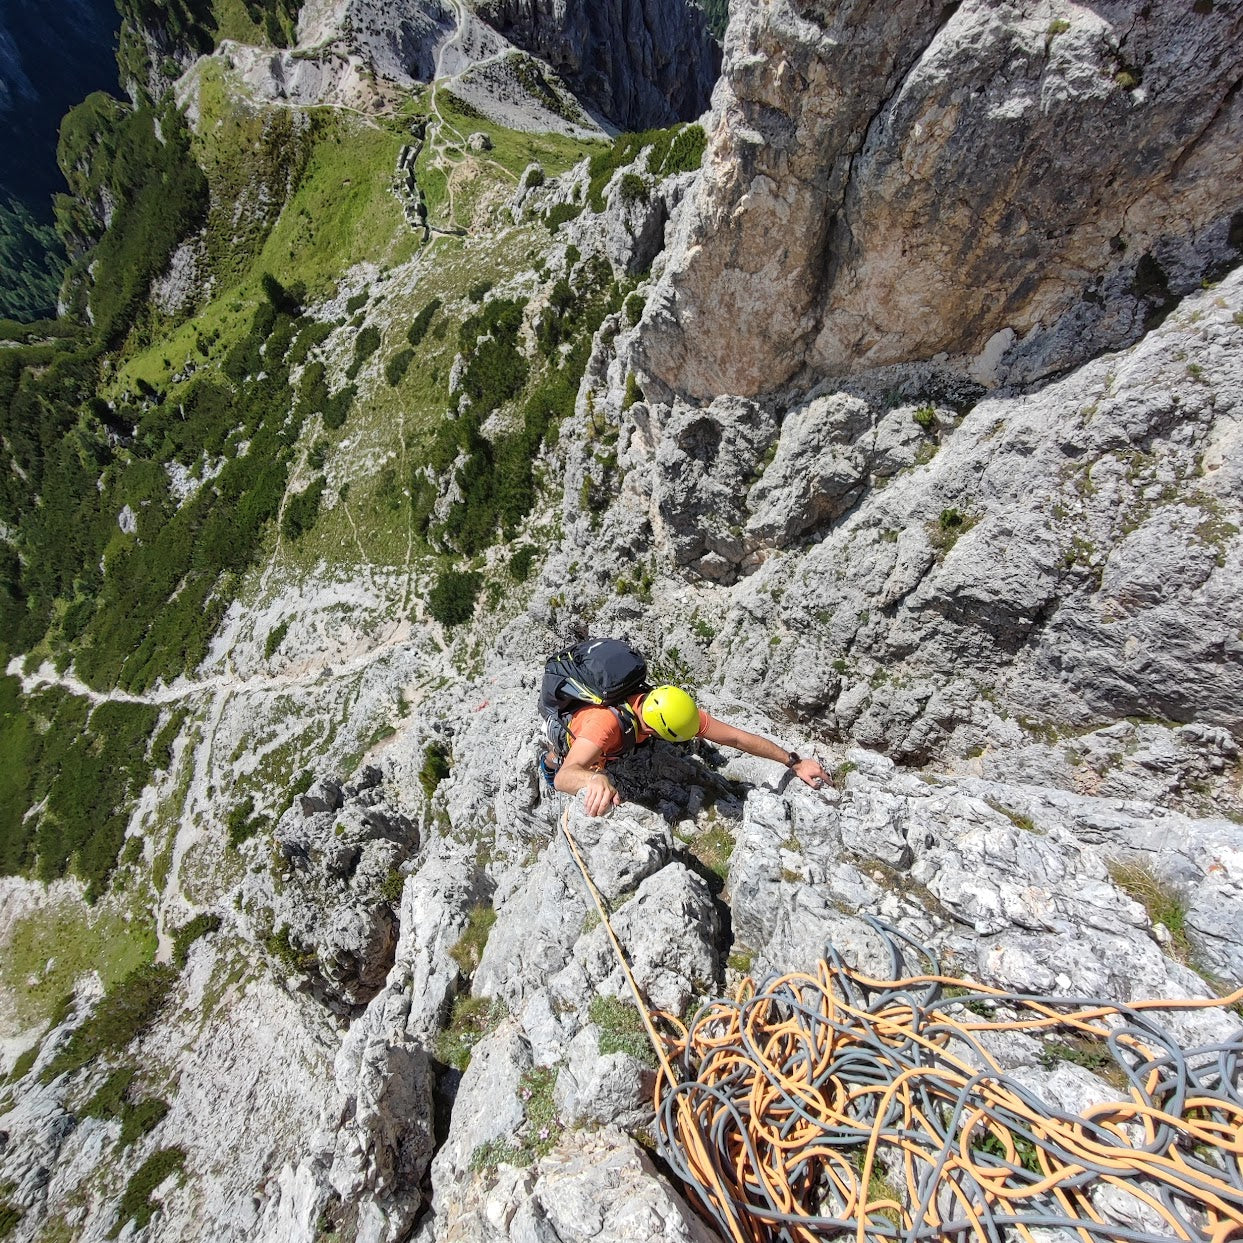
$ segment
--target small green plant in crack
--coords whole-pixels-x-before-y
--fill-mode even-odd
[[[610,916],[614,914],[635,897],[638,891],[636,887],[625,891],[612,901],[607,903]],[[582,930],[584,935],[588,934],[601,925],[599,913],[593,904],[588,910],[583,922]]]
[[[468,1161],[468,1167],[471,1172],[477,1174],[493,1174],[501,1164],[518,1166],[522,1164],[520,1151],[516,1146],[500,1138],[495,1138],[480,1145],[473,1150]]]
[[[1020,1166],[1030,1173],[1038,1175],[1043,1173],[1035,1144],[1021,1135],[1015,1134],[1010,1136],[1013,1147],[1013,1154],[1008,1154],[1005,1146],[999,1136],[977,1124],[977,1134],[982,1131],[978,1139],[972,1138],[971,1147],[975,1153],[988,1155]]]
[[[715,877],[722,882],[728,877],[729,863],[736,841],[724,822],[714,817],[706,827],[696,833],[686,843],[691,854]]]
[[[969,987],[958,985],[944,985],[940,994],[941,1001],[952,1008],[960,1008],[965,1009],[978,1016],[986,1018],[993,1018],[995,1009],[994,1004],[990,1001],[979,996]]]
[[[708,622],[696,614],[692,620],[691,626],[694,633],[706,643],[711,643],[716,637],[716,629]]]
[[[290,925],[283,924],[264,940],[264,944],[269,953],[293,972],[309,972],[315,970],[319,964],[317,952],[313,948],[305,949],[300,948],[292,941]]]
[[[525,1118],[522,1147],[533,1158],[543,1157],[555,1146],[564,1128],[557,1114],[554,1096],[557,1072],[547,1067],[534,1067],[520,1078],[519,1098],[523,1103]]]
[[[941,511],[937,520],[928,524],[929,541],[942,558],[952,549],[960,537],[977,524],[978,518],[966,514],[956,507],[947,507]]]
[[[643,400],[643,394],[639,386],[638,379],[634,372],[627,372],[622,407],[623,412],[627,411],[638,402]]]
[[[1052,1070],[1060,1063],[1064,1062],[1080,1066],[1103,1079],[1118,1090],[1125,1090],[1128,1084],[1125,1073],[1105,1044],[1074,1034],[1067,1034],[1064,1039],[1050,1040],[1046,1042],[1039,1056],[1040,1065],[1046,1070]]]
[[[900,1207],[904,1201],[897,1188],[875,1165],[870,1172],[868,1183],[867,1198],[869,1213],[873,1213],[900,1227],[902,1222]],[[858,1166],[858,1172],[862,1173],[861,1161]]]
[[[919,906],[926,912],[944,918],[948,913],[947,909],[925,884],[914,879],[908,871],[877,858],[865,856],[851,851],[844,851],[840,857],[871,877],[882,887]]]
[[[923,430],[930,433],[935,432],[939,425],[935,408],[931,405],[922,405],[914,410],[912,417],[915,423]]]
[[[450,773],[450,760],[448,748],[441,742],[432,742],[426,749],[422,766],[419,775],[420,784],[426,798],[430,800],[439,784]]]
[[[461,937],[450,951],[450,955],[465,975],[472,975],[479,965],[491,930],[496,920],[495,910],[488,904],[477,903],[468,914],[467,926]]]
[[[473,1173],[492,1174],[501,1163],[523,1167],[546,1155],[554,1148],[566,1129],[556,1111],[554,1095],[557,1073],[553,1068],[535,1067],[525,1072],[520,1078],[517,1095],[522,1105],[524,1117],[515,1141],[497,1137],[479,1146],[471,1154],[467,1165]]]
[[[1221,503],[1217,498],[1201,493],[1197,493],[1188,499],[1188,503],[1201,509],[1205,515],[1195,528],[1195,534],[1201,543],[1214,549],[1216,562],[1219,567],[1224,567],[1226,558],[1226,545],[1231,538],[1239,533],[1239,527],[1225,518]]]
[[[434,1045],[434,1054],[443,1063],[462,1071],[468,1067],[474,1047],[483,1037],[495,1029],[507,1013],[504,1003],[498,999],[462,994],[454,1001],[448,1025],[437,1035]]]
[[[1067,568],[1072,568],[1076,566],[1089,566],[1096,552],[1095,546],[1091,542],[1077,535],[1071,538],[1070,545],[1063,557],[1063,561]]]
[[[379,893],[380,897],[395,913],[400,905],[401,897],[404,888],[405,876],[398,868],[392,867],[388,872],[380,886]]]
[[[1044,830],[1038,828],[1031,816],[1017,812],[994,799],[989,798],[985,800],[989,806],[1008,818],[1015,826],[1025,832],[1032,833],[1038,835],[1044,835]]]
[[[736,943],[727,959],[727,966],[732,970],[744,975],[749,975],[756,955],[749,947]]]
[[[843,760],[834,767],[831,774],[833,785],[839,788],[843,785],[848,774],[858,769],[858,765],[853,761],[847,760]]]
[[[656,1066],[656,1058],[638,1009],[632,1004],[613,997],[596,996],[589,1005],[588,1019],[599,1028],[598,1047],[600,1054],[625,1053],[646,1065]]]

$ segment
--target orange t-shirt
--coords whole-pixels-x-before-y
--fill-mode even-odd
[[[615,714],[609,707],[587,706],[576,711],[570,721],[570,732],[574,741],[585,738],[600,748],[602,753],[601,765],[605,757],[611,757],[620,753],[623,743],[623,732]],[[639,705],[644,697],[644,692],[631,697],[627,702],[635,710],[637,718],[636,741],[641,743],[653,734],[638,714]],[[703,736],[712,719],[710,715],[700,707],[698,736]]]

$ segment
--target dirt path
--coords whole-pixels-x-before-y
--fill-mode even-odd
[[[24,695],[51,685],[86,699],[94,706],[116,702],[162,706],[224,691],[231,693],[267,692],[314,684],[328,672],[334,677],[346,677],[362,672],[394,648],[406,642],[406,629],[400,626],[371,647],[342,663],[326,661],[302,667],[297,672],[240,677],[230,668],[219,674],[197,680],[180,677],[170,685],[159,684],[156,689],[138,695],[115,688],[105,692],[96,691],[71,673],[60,673],[47,661],[32,673],[25,672],[21,658],[11,658],[6,672],[20,681]]]

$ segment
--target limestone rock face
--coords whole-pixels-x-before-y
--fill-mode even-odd
[[[947,354],[959,371],[986,385],[1031,381],[1136,337],[1179,298],[1239,258],[1243,106],[1237,93],[1243,14],[1223,6],[1190,15],[1183,3],[1027,6],[1016,3],[798,5],[750,0],[735,7],[713,111],[716,124],[702,174],[679,215],[661,284],[650,304],[635,362],[670,390],[697,398],[772,391],[801,370],[838,375]]]
[[[720,52],[705,25],[702,10],[689,0],[502,0],[475,0],[478,14],[515,44],[551,63],[585,104],[622,130],[640,130],[692,120],[704,111],[720,66]]]
[[[1166,791],[1206,782],[1232,803],[1229,753],[1243,735],[1243,612],[1238,393],[1243,384],[1237,347],[1243,280],[1236,271],[1215,288],[1191,296],[1137,345],[1017,397],[979,399],[980,389],[949,382],[937,368],[892,369],[789,405],[724,396],[703,407],[682,401],[637,403],[622,418],[618,458],[626,472],[623,497],[606,518],[573,528],[587,549],[607,530],[610,547],[650,549],[660,561],[730,590],[696,598],[710,624],[672,626],[666,639],[701,676],[719,676],[740,701],[776,705],[821,727],[920,763],[945,752],[989,755],[1024,738],[1020,718],[1077,733],[1137,716],[1188,728],[1146,761],[1148,777],[1115,787],[1152,798],[1167,771]],[[1085,793],[1096,792],[1106,766],[1100,754],[1069,739],[1055,761],[1032,771]],[[640,550],[601,568],[615,577]],[[1232,736],[1220,750],[1218,727]]]
[[[1237,918],[1240,910],[1238,827],[1164,815],[1145,805],[1053,794],[969,783],[936,787],[890,767],[884,758],[857,750],[843,792],[820,799],[792,785],[782,798],[761,794],[751,797],[729,866],[734,935],[754,953],[752,973],[808,969],[830,941],[865,971],[887,972],[886,952],[863,916],[872,915],[905,930],[972,975],[1020,991],[1073,995],[1107,995],[1121,1000],[1161,996],[1212,997],[1202,978],[1164,955],[1143,908],[1112,882],[1105,861],[1141,855],[1153,860],[1158,839],[1171,876],[1182,865],[1181,891],[1194,902],[1196,885],[1210,884],[1219,930]],[[1220,1038],[1232,1021],[1219,1009],[1171,1016],[1169,1026],[1189,1042]],[[1219,965],[1221,941],[1195,933],[1196,939]],[[1237,979],[1237,964],[1225,976]]]
[[[508,1240],[557,1239],[567,1243],[713,1243],[717,1238],[672,1187],[654,1175],[654,1167],[635,1141],[611,1127],[592,1134],[573,1135],[529,1170],[509,1165],[501,1166],[491,1184],[478,1185],[451,1207],[448,1219],[436,1232],[437,1243],[501,1243]]]

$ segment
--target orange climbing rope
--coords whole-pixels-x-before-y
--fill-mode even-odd
[[[852,1234],[858,1239],[1032,1238],[1039,1228],[1072,1232],[1085,1241],[1214,1240],[1243,1238],[1243,1101],[1239,1094],[1243,1030],[1224,1043],[1185,1051],[1147,1012],[1235,1004],[1243,990],[1221,1000],[1151,1001],[1118,1006],[1088,998],[1043,998],[1007,992],[936,973],[877,979],[852,970],[834,957],[811,974],[787,974],[762,986],[745,980],[734,1000],[710,1002],[672,1042],[677,1078],[662,1079],[655,1096],[663,1153],[694,1192],[700,1172],[678,1156],[692,1142],[715,1155],[714,1178],[726,1184],[733,1212],[746,1224],[749,1240],[813,1240]],[[987,1047],[988,1033],[1069,1034],[1112,1068],[1126,1092],[1072,1115],[1047,1102],[1002,1069]],[[899,959],[898,933],[870,920]],[[993,1017],[969,1017],[980,1008],[1002,1012]]]
[[[813,973],[784,975],[759,986],[747,978],[733,1000],[715,999],[686,1025],[660,1014],[676,1034],[661,1038],[569,828],[568,809],[561,826],[629,982],[660,1065],[654,1099],[661,1152],[703,1207],[736,1243],[838,1239],[1037,1239],[1036,1231],[1127,1243],[1243,1240],[1243,1029],[1222,1043],[1184,1050],[1151,1012],[1237,1005],[1243,989],[1221,1000],[1143,1001],[1121,1006],[1098,999],[1019,995],[942,974],[929,950],[874,919],[867,920],[889,947],[893,978],[875,979],[847,967],[832,948]],[[1072,1053],[1114,1079],[1117,1095],[1072,1115],[1041,1097],[1003,1069],[988,1046],[991,1034],[1006,1032],[1076,1040]],[[933,965],[926,975],[906,970],[908,950]]]

